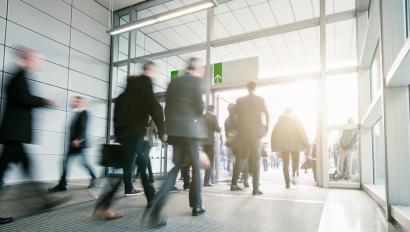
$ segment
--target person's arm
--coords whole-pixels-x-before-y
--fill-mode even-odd
[[[266,127],[269,127],[269,113],[266,107],[265,100],[264,102],[263,98],[261,98],[262,102],[261,100],[261,111],[265,116],[265,122]]]
[[[85,111],[83,111],[77,120],[75,127],[76,127],[73,133],[73,138],[71,142],[71,146],[76,148],[79,147],[80,147],[80,145],[86,138],[86,134],[88,118],[88,113]]]
[[[10,98],[15,100],[17,104],[22,106],[29,107],[43,107],[47,105],[48,105],[48,101],[46,99],[32,95],[31,94],[28,87],[27,82],[23,79],[21,79],[25,77],[14,77],[17,78],[22,78],[17,82],[13,84],[16,86],[15,91],[11,91],[11,93],[8,93]]]
[[[219,134],[221,132],[221,128],[220,127],[216,116],[213,116],[214,131],[218,132]]]
[[[143,98],[146,99],[148,105],[150,106],[149,113],[157,127],[159,135],[162,137],[165,133],[164,121],[163,110],[161,106],[158,102],[153,91],[152,84],[150,81],[145,81],[141,84],[144,84],[143,88]]]

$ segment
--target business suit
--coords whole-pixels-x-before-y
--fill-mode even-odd
[[[87,145],[86,133],[88,121],[88,112],[84,109],[79,109],[76,113],[72,121],[70,128],[70,140],[68,153],[66,155],[63,162],[63,171],[58,186],[64,189],[67,184],[66,178],[67,174],[67,170],[68,164],[71,159],[77,155],[81,158],[81,162],[83,166],[88,172],[93,181],[96,177],[89,164],[87,163],[86,158],[83,152]],[[74,140],[79,140],[80,142],[79,147],[73,147],[72,144]]]
[[[4,144],[3,153],[0,158],[0,189],[2,186],[3,181],[3,176],[10,162],[17,163],[21,163],[24,171],[26,175],[30,176],[32,175],[30,165],[31,163],[24,148],[23,143],[32,143],[32,108],[43,107],[47,105],[47,101],[45,99],[31,95],[28,83],[26,79],[27,71],[23,69],[19,69],[7,85],[6,92],[7,96],[4,117],[0,127],[0,141]]]
[[[135,154],[137,154],[137,161],[138,169],[143,171],[140,172],[145,194],[149,203],[153,199],[155,192],[154,186],[150,183],[149,178],[146,172],[147,168],[147,157],[144,152],[144,137],[146,133],[146,126],[147,128],[150,115],[158,129],[159,136],[163,136],[165,133],[163,111],[161,106],[156,99],[153,90],[151,78],[143,75],[138,77],[128,77],[127,86],[124,92],[116,99],[114,111],[114,123],[116,140],[122,144],[126,153],[129,157],[131,161],[128,167],[123,169],[124,174],[123,178],[125,186],[125,192],[132,190],[133,188],[131,180]]]
[[[167,199],[167,194],[173,187],[179,171],[186,159],[190,159],[192,167],[192,181],[189,193],[189,206],[195,209],[202,207],[200,171],[199,154],[199,144],[200,140],[206,138],[206,134],[203,127],[201,118],[204,106],[202,99],[204,91],[203,82],[200,78],[187,75],[185,75],[171,81],[169,85],[166,97],[166,106],[165,110],[167,134],[169,143],[173,145],[173,158],[174,166],[169,172],[166,180],[159,191],[157,195],[151,210],[151,215],[155,217],[159,215],[161,210]]]
[[[203,120],[205,124],[207,132],[207,138],[203,140],[203,145],[205,153],[208,155],[210,162],[211,166],[207,169],[205,171],[204,181],[204,185],[208,185],[210,184],[210,180],[214,178],[211,177],[214,167],[215,151],[215,132],[220,132],[221,130],[218,123],[217,117],[211,112],[207,112],[207,113],[203,115]]]
[[[255,95],[254,93],[251,93],[246,96],[239,98],[235,105],[234,112],[237,117],[236,127],[240,142],[240,156],[249,159],[248,170],[252,173],[253,179],[253,192],[258,191],[259,187],[260,165],[260,140],[266,133],[269,120],[269,115],[263,98]],[[264,115],[266,122],[262,122],[262,115]]]

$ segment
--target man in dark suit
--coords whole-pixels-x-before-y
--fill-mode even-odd
[[[205,152],[208,156],[210,161],[211,166],[207,169],[205,170],[204,181],[204,186],[214,186],[210,182],[212,178],[214,166],[215,147],[215,133],[218,132],[218,134],[221,130],[219,126],[217,117],[215,115],[214,110],[215,112],[215,108],[212,104],[207,107],[207,112],[203,115],[203,119],[207,130],[207,138],[204,139],[203,143],[203,147]]]
[[[145,193],[149,205],[155,194],[155,189],[150,181],[146,171],[148,161],[144,151],[144,137],[147,131],[149,116],[152,118],[158,130],[158,133],[162,141],[166,140],[163,111],[154,94],[153,87],[151,79],[156,75],[156,68],[154,62],[148,61],[143,66],[144,74],[138,77],[134,76],[128,77],[127,87],[124,92],[116,100],[114,123],[116,140],[122,144],[127,153],[132,159],[137,153],[137,163]],[[124,174],[123,178],[125,186],[125,194],[130,195],[139,194],[133,187],[132,182],[132,173],[134,161],[128,167],[123,169]]]
[[[200,171],[199,148],[200,140],[206,138],[206,134],[202,127],[201,119],[204,106],[202,96],[205,92],[202,78],[204,70],[197,58],[191,58],[188,63],[187,74],[172,80],[168,87],[165,112],[167,132],[169,136],[169,142],[173,147],[173,158],[174,166],[169,172],[166,180],[161,187],[156,197],[152,208],[145,212],[141,222],[147,223],[152,227],[157,227],[164,226],[166,223],[162,217],[161,212],[168,197],[168,193],[174,186],[179,170],[188,160],[192,166],[192,181],[189,192],[189,203],[192,210],[192,215],[197,216],[202,214],[206,211],[202,206]]]
[[[266,135],[269,119],[269,115],[264,101],[262,97],[255,95],[256,83],[254,82],[247,83],[248,95],[238,99],[233,112],[237,115],[237,130],[240,141],[240,150],[243,154],[242,157],[246,157],[250,160],[249,170],[252,174],[253,178],[253,195],[260,195],[264,194],[259,189],[260,163],[260,139]]]
[[[86,103],[84,98],[80,96],[75,96],[72,101],[72,107],[74,110],[75,114],[73,117],[70,128],[70,136],[68,152],[65,157],[63,161],[63,171],[59,183],[53,188],[48,191],[55,192],[66,191],[67,181],[66,179],[67,173],[68,164],[71,159],[77,156],[81,158],[81,162],[84,168],[88,171],[91,178],[89,188],[94,187],[96,177],[90,166],[87,162],[84,152],[84,150],[87,146],[87,142],[86,135],[88,120],[88,113],[85,107]]]
[[[0,190],[3,185],[3,176],[10,163],[21,164],[25,174],[31,179],[32,173],[31,163],[23,144],[32,142],[32,109],[38,107],[43,107],[52,104],[52,101],[40,97],[34,96],[30,93],[29,85],[26,78],[30,69],[37,69],[40,65],[40,60],[34,52],[26,48],[22,48],[22,52],[19,53],[18,68],[13,76],[7,85],[6,90],[7,97],[3,120],[0,126],[0,138],[1,142],[4,146],[0,159]],[[38,197],[43,203],[45,208],[50,208],[57,204],[50,203],[44,194],[42,193],[38,184],[33,183],[36,193],[35,197]],[[12,221],[12,218],[0,218],[0,223],[7,223]]]

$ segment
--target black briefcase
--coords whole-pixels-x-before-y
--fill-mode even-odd
[[[106,167],[123,168],[127,167],[131,161],[130,160],[126,155],[124,151],[123,146],[120,144],[104,144],[102,148],[102,158],[100,163],[101,165]]]

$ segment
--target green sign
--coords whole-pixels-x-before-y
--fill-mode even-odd
[[[178,76],[178,70],[173,70],[175,71],[171,71],[171,78],[177,78]]]
[[[218,63],[214,64],[214,74],[213,76],[214,84],[218,84],[222,83],[223,78],[222,77],[222,63]]]

